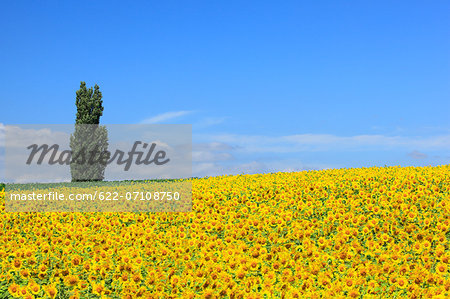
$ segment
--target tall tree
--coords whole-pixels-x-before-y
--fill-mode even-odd
[[[70,165],[71,171],[72,181],[99,181],[104,179],[104,174],[107,162],[111,154],[107,151],[108,145],[108,136],[106,127],[98,125],[104,109],[103,106],[102,95],[97,84],[92,88],[87,89],[85,82],[81,82],[80,88],[76,93],[76,105],[77,109],[74,133],[70,137],[70,145],[72,152],[72,160]]]

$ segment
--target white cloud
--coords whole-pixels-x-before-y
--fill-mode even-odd
[[[231,160],[234,158],[230,152],[233,150],[233,147],[225,143],[213,142],[208,143],[194,143],[192,146],[192,161],[195,162],[202,162],[200,163],[211,162],[224,161]]]
[[[450,135],[445,135],[424,137],[388,136],[378,134],[370,135],[341,136],[329,134],[302,134],[279,136],[247,135],[231,134],[210,135],[205,134],[196,134],[195,138],[204,142],[193,144],[193,176],[211,176],[227,174],[256,173],[295,171],[340,168],[348,166],[338,163],[333,165],[317,161],[301,161],[297,153],[317,153],[321,156],[328,153],[344,152],[349,153],[353,152],[376,151],[407,151],[416,159],[428,157],[422,152],[433,151],[450,151]],[[274,156],[271,160],[266,158]]]
[[[160,114],[157,115],[146,119],[140,122],[140,124],[154,124],[166,121],[173,119],[192,113],[194,111],[175,111],[171,112],[168,112]]]
[[[50,125],[44,128],[34,128],[30,126],[25,125],[25,127],[17,126],[12,126],[8,125],[3,128],[3,133],[0,129],[0,136],[2,135],[9,139],[5,145],[8,149],[13,150],[16,148],[25,148],[33,143],[46,144],[50,145],[57,144],[61,147],[67,147],[69,143],[70,134],[64,131],[68,129],[68,126],[62,125]]]
[[[247,174],[264,173],[270,171],[268,167],[264,163],[255,161],[251,161],[253,162],[244,163],[237,165],[234,166],[229,169],[229,173],[232,174]]]
[[[414,159],[424,159],[428,158],[428,155],[424,153],[417,151],[413,151],[408,154],[408,156],[409,156]]]
[[[225,166],[218,163],[209,162],[201,163],[197,163],[193,164],[193,176],[198,177],[210,176],[229,175],[246,174],[265,173],[269,172],[269,168],[264,163],[255,161],[251,161],[249,162],[241,163]]]
[[[228,144],[234,147],[236,151],[245,152],[267,152],[282,153],[308,151],[328,151],[343,150],[347,151],[370,150],[414,149],[419,150],[450,150],[450,135],[445,135],[426,137],[414,137],[374,135],[339,136],[328,134],[302,134],[282,136],[274,136],[224,134],[220,135],[200,136],[204,139],[211,141]]]
[[[214,162],[194,163],[192,170],[193,176],[197,177],[212,176],[226,175],[249,174],[265,173],[284,172],[297,172],[307,170],[314,170],[325,169],[340,168],[340,165],[312,164],[305,164],[299,161],[295,162],[291,161],[277,161],[271,162],[250,161],[246,162],[237,162],[225,165],[219,162],[218,163]]]
[[[218,153],[207,151],[193,151],[192,154],[192,161],[195,162],[217,161],[222,161],[229,160],[233,159],[233,156],[229,153],[223,152],[225,153]]]
[[[4,147],[5,133],[5,125],[2,123],[0,123],[0,147]]]
[[[216,125],[223,123],[227,118],[225,117],[209,117],[202,119],[193,125],[194,128],[196,129],[200,129]]]
[[[193,144],[193,150],[198,150],[200,151],[205,150],[224,151],[233,149],[233,147],[225,143],[217,142],[212,142],[208,143],[199,143]]]
[[[209,162],[205,163],[199,163],[193,164],[192,172],[193,176],[203,177],[204,176],[213,176],[220,175],[220,171],[221,167],[214,163]]]

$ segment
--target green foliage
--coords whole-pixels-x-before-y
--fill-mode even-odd
[[[76,119],[76,124],[99,124],[100,117],[102,116],[104,108],[103,107],[102,95],[97,84],[94,87],[94,91],[92,87],[87,90],[85,82],[81,82],[80,88],[76,93],[76,104],[77,108]]]
[[[98,125],[103,112],[103,106],[102,95],[97,84],[87,90],[85,82],[81,82],[80,88],[76,93],[76,103],[77,109],[74,133],[70,137],[70,145],[72,153],[72,160],[70,166],[72,181],[100,181],[104,179],[104,174],[107,163],[111,154],[107,151],[108,147],[108,135],[106,127]]]

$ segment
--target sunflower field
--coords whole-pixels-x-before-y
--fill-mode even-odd
[[[379,297],[445,298],[450,296],[450,165],[434,167],[380,167],[212,177],[192,180],[192,212],[186,213],[82,213],[78,212],[12,213],[5,211],[5,192],[1,190],[0,257],[0,298],[321,298],[363,298]]]

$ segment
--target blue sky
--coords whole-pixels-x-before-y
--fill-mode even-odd
[[[0,121],[4,124],[54,124],[73,123],[75,116],[75,92],[83,80],[88,86],[99,85],[104,97],[104,115],[100,121],[110,124],[155,123],[193,123],[194,175],[208,175],[349,167],[397,165],[437,165],[450,163],[450,22],[448,1],[313,1],[159,1],[86,1],[9,1],[2,4],[0,23],[2,29],[0,79],[2,83]]]

